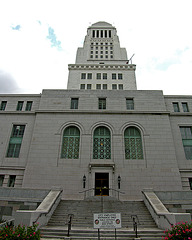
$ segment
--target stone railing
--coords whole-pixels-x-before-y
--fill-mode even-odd
[[[61,199],[61,196],[62,190],[51,190],[44,199],[36,210],[31,210],[33,211],[27,210],[18,210],[16,211],[15,220],[15,225],[23,224],[27,226],[30,226],[36,223],[38,223],[38,227],[43,226],[41,225],[46,225],[54,211],[58,205]]]
[[[189,213],[173,213],[169,212],[160,200],[152,189],[145,189],[141,192],[143,193],[144,202],[146,206],[151,214],[158,227],[162,229],[168,229],[173,225],[179,222],[189,222],[191,221],[191,217]]]

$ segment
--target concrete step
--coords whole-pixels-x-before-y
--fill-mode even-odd
[[[70,233],[70,239],[77,240],[83,239],[87,239],[91,240],[94,239],[98,239],[98,231],[95,229],[72,229]],[[138,230],[138,231],[137,235],[143,240],[161,240],[164,234],[162,230],[152,229],[148,230]],[[67,237],[68,231],[67,233],[67,229],[57,229],[46,227],[41,229],[41,232],[44,238],[62,238]],[[136,236],[134,230],[129,230],[121,229],[116,231],[116,239],[121,240],[133,240]],[[115,239],[115,231],[113,230],[100,230],[100,238],[101,240],[108,239]]]

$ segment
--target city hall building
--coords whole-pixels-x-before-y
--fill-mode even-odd
[[[121,48],[116,28],[107,22],[97,22],[89,27],[82,47],[78,47],[75,64],[69,64],[69,70],[68,85],[66,90],[43,90],[41,94],[0,94],[0,187],[42,189],[63,189],[62,199],[82,199],[86,196],[108,196],[115,197],[121,193],[121,200],[133,200],[141,199],[143,189],[150,188],[156,191],[188,191],[192,189],[192,96],[165,96],[161,90],[137,90],[136,78],[135,76],[136,66],[127,56],[126,48]]]

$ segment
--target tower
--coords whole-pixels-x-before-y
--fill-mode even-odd
[[[135,73],[136,65],[132,64],[128,61],[126,49],[120,47],[120,43],[117,34],[116,28],[110,24],[106,22],[98,22],[93,24],[88,28],[87,33],[85,37],[84,43],[82,48],[78,48],[76,58],[75,64],[69,64],[69,68],[68,87],[69,90],[73,89],[114,90],[137,90],[136,86],[136,82]]]

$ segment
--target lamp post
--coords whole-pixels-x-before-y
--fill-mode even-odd
[[[84,173],[83,180],[83,188],[85,188],[86,184],[86,177]]]
[[[118,189],[120,189],[121,178],[119,174],[118,179]]]

